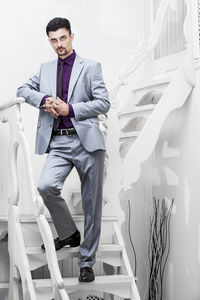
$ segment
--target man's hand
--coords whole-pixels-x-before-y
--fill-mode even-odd
[[[59,115],[63,116],[67,116],[69,113],[69,105],[62,100],[58,97],[57,98],[54,103],[54,108]]]
[[[45,107],[45,111],[50,113],[53,117],[57,118],[59,115],[66,116],[69,114],[69,105],[62,100],[58,97],[55,99],[52,97],[48,97],[46,100],[44,105],[43,106]]]
[[[49,112],[53,117],[58,118],[59,114],[58,113],[55,109],[55,101],[58,101],[52,97],[48,97],[46,100],[44,105],[42,106],[45,107],[45,112]]]

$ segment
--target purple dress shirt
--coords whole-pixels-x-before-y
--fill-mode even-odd
[[[73,49],[73,53],[64,59],[64,68],[63,81],[62,100],[66,102],[67,104],[68,91],[70,78],[73,65],[76,55],[75,51]],[[71,104],[69,104],[69,115],[67,116],[59,116],[60,120],[60,124],[58,128],[60,129],[67,128],[73,128],[73,125],[70,119],[70,117],[74,117],[74,112]],[[57,82],[58,80],[61,67],[61,62],[62,60],[59,56],[58,60],[57,75]],[[43,105],[48,97],[50,96],[46,95],[47,96],[43,97],[41,104]]]

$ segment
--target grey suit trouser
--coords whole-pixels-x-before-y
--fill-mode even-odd
[[[103,175],[105,152],[104,150],[99,150],[90,153],[84,149],[77,135],[76,134],[71,136],[53,136],[50,143],[50,150],[45,163],[41,176],[38,188],[38,190],[44,201],[44,202],[50,213],[60,239],[65,239],[74,233],[77,229],[65,201],[61,195],[61,191],[66,178],[74,166],[78,172],[81,182],[82,204],[85,217],[84,228],[84,239],[80,246],[80,255],[78,262],[80,267],[91,266],[95,263],[95,255],[98,245],[100,236],[102,203]]]

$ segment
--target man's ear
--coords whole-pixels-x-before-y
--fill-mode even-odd
[[[74,33],[71,34],[72,42],[74,39]]]

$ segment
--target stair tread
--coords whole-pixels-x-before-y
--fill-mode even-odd
[[[161,79],[154,79],[149,82],[147,82],[143,83],[143,82],[133,89],[135,92],[138,91],[150,88],[152,89],[153,86],[154,88],[160,85],[168,85],[171,81],[171,79],[167,78],[162,79],[164,78]]]
[[[122,116],[131,115],[146,111],[150,111],[154,109],[156,109],[154,108],[158,105],[156,104],[149,104],[145,105],[141,105],[139,107],[139,105],[134,107],[134,110],[130,111],[132,110],[120,112],[119,114],[120,118]]]
[[[81,290],[83,287],[87,289],[89,285],[90,286],[105,285],[105,284],[109,285],[113,284],[114,285],[124,284],[131,283],[132,279],[132,277],[127,275],[107,275],[103,276],[96,276],[94,282],[84,283],[79,282],[77,277],[75,277],[63,278],[64,284],[66,289],[75,288],[77,289],[79,286]],[[36,288],[47,288],[52,286],[52,284],[51,279],[34,279],[33,282]]]
[[[130,132],[124,132],[120,134],[120,139],[132,137],[138,137],[138,135],[139,135],[141,131],[132,131]]]
[[[33,222],[36,222],[36,218],[33,216],[21,216],[20,220],[22,223],[31,222],[29,223]],[[113,216],[103,216],[102,219],[102,221],[117,221],[118,219],[117,217]],[[80,221],[83,222],[84,222],[84,216],[82,215],[72,215],[73,220],[76,222]],[[46,217],[47,221],[52,222],[52,221],[51,217],[47,216]]]
[[[123,246],[115,244],[100,244],[97,253],[104,252],[117,252],[122,251],[123,247]],[[40,245],[39,247],[26,247],[26,253],[30,255],[45,254],[45,252],[41,249]],[[58,251],[57,253],[75,253],[79,252],[79,247],[64,247],[64,248]]]
[[[32,215],[22,215],[20,218],[20,222],[23,223],[34,223],[36,222],[36,218]],[[115,216],[102,216],[102,221],[118,221],[118,218]],[[81,221],[82,223],[84,220],[84,216],[82,215],[73,215],[72,213],[72,217],[75,222]],[[8,216],[7,216],[3,215],[5,216],[0,216],[0,221],[3,222],[7,222],[8,220]],[[46,216],[46,218],[48,222],[52,222],[52,220],[50,216]]]
[[[158,104],[147,104],[143,105],[136,105],[134,111],[132,112],[138,112],[147,110],[151,110],[155,108],[157,105]]]
[[[7,282],[1,282],[0,285],[0,289],[8,289],[9,287],[9,283]]]
[[[3,222],[7,222],[8,220],[8,216],[4,215],[1,215],[0,217],[0,221]]]

